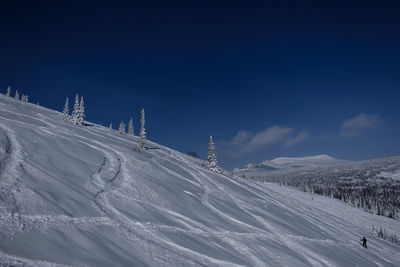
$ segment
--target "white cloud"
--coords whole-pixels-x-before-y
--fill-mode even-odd
[[[342,137],[358,136],[360,135],[366,130],[377,128],[382,122],[379,116],[380,115],[370,115],[362,113],[358,115],[345,121],[344,122],[341,128],[339,135]]]
[[[233,139],[231,143],[231,145],[240,145],[248,141],[251,138],[252,134],[246,131],[239,131],[235,137]]]
[[[305,141],[309,136],[310,135],[308,131],[304,131],[299,133],[293,138],[289,138],[284,144],[285,147],[290,147],[298,143]]]
[[[233,138],[231,142],[219,142],[223,150],[228,154],[232,156],[238,156],[256,151],[262,149],[264,149],[272,145],[277,144],[282,144],[287,147],[289,147],[301,142],[307,139],[309,135],[307,131],[298,133],[294,128],[284,127],[277,125],[268,128],[260,132],[253,134],[247,131],[243,130],[239,131]]]
[[[263,131],[256,134],[251,139],[248,143],[247,145],[247,149],[253,150],[255,149],[262,148],[266,146],[271,145],[280,141],[286,137],[292,132],[293,132],[293,129],[279,126],[272,126]]]

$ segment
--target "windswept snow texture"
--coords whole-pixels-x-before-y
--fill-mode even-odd
[[[269,183],[258,183],[211,172],[202,167],[203,162],[152,142],[147,143],[148,149],[144,151],[137,150],[138,138],[92,124],[80,127],[65,123],[61,113],[27,103],[20,102],[2,95],[0,99],[0,218],[0,265],[29,266],[49,266],[68,265],[91,266],[375,266],[400,266],[400,246],[371,236],[372,224],[398,234],[400,227],[399,221],[366,213],[338,201]],[[368,238],[368,251],[359,244],[363,235]]]

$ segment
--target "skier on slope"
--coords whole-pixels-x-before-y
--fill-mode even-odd
[[[365,237],[365,235],[360,241],[364,242],[363,243],[362,246],[366,248],[367,248],[367,241]]]

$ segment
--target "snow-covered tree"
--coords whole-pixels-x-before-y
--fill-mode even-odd
[[[81,96],[80,104],[79,106],[78,121],[78,125],[82,126],[83,125],[84,125],[85,112],[83,96]]]
[[[144,149],[145,148],[145,144],[147,140],[146,138],[145,121],[145,112],[144,108],[142,108],[141,113],[141,122],[140,137],[140,141],[139,145],[140,149]]]
[[[128,134],[133,135],[134,135],[134,132],[133,119],[131,118],[128,125]]]
[[[69,100],[67,96],[65,103],[63,111],[63,119],[65,122],[69,122],[70,121],[69,110]]]
[[[29,102],[29,96],[27,95],[25,95],[25,102]]]
[[[112,121],[109,126],[110,129],[112,129]]]
[[[9,97],[11,93],[11,88],[9,85],[7,89],[6,96],[8,96]]]
[[[21,101],[24,102],[25,100],[25,95],[23,93],[21,96]]]
[[[79,97],[77,93],[76,95],[74,105],[74,107],[70,118],[70,122],[74,124],[78,124],[79,118]]]
[[[217,162],[217,160],[215,152],[215,146],[211,135],[210,137],[208,151],[208,168],[213,171],[218,171]]]
[[[126,126],[124,122],[123,121],[120,123],[119,130],[120,134],[125,134],[126,132]]]
[[[18,90],[16,90],[15,95],[14,99],[15,98],[17,100],[19,100],[19,95],[20,97]]]

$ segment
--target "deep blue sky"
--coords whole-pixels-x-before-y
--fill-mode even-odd
[[[87,120],[105,125],[113,122],[115,129],[121,120],[127,122],[132,115],[138,130],[140,108],[145,107],[149,139],[184,152],[193,150],[205,158],[209,134],[215,137],[220,165],[227,168],[241,167],[250,162],[258,162],[280,156],[299,156],[325,154],[344,159],[359,160],[400,154],[400,5],[395,2],[339,1],[292,2],[276,1],[195,1],[175,2],[133,1],[117,4],[113,0],[106,3],[80,3],[56,1],[26,4],[16,1],[0,1],[0,87],[4,91],[8,85],[30,96],[31,101],[53,109],[61,110],[67,95],[71,100],[77,92],[86,99]]]

